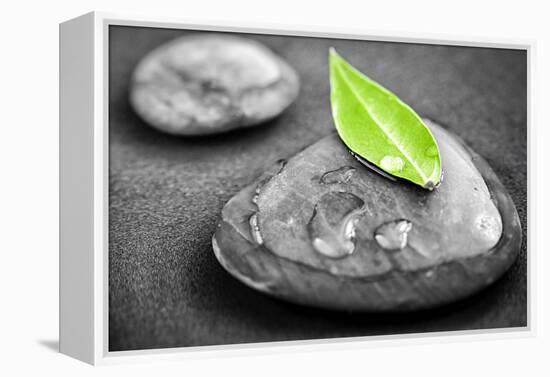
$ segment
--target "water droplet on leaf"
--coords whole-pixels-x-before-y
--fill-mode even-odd
[[[380,169],[375,165],[362,158],[356,154],[351,151],[350,150],[351,155],[358,161],[363,165],[392,181],[398,181],[395,177]]]
[[[428,157],[435,157],[439,155],[439,152],[437,146],[433,145],[426,149],[425,154]]]
[[[383,157],[380,162],[380,167],[386,171],[392,174],[401,172],[403,169],[405,164],[403,160],[399,157],[395,156],[389,156],[389,155]]]

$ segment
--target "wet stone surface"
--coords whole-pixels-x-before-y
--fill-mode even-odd
[[[219,34],[197,34],[176,39],[157,48],[143,58],[137,66],[133,74],[130,92],[130,101],[136,113],[151,126],[167,133],[181,135],[201,135],[218,133],[236,128],[256,125],[277,116],[295,100],[299,89],[299,81],[296,72],[288,64],[266,47],[256,41],[239,37]]]
[[[232,198],[223,209],[222,218],[213,240],[213,247],[217,258],[227,271],[249,286],[282,299],[305,305],[352,311],[397,311],[429,308],[466,297],[495,281],[515,260],[521,246],[521,229],[514,205],[498,179],[486,162],[455,137],[434,123],[427,121],[437,140],[441,153],[445,177],[440,186],[433,191],[423,189],[401,180],[392,181],[364,166],[347,150],[336,135],[326,137],[272,170]]]

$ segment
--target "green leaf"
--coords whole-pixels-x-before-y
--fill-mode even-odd
[[[336,128],[341,139],[352,152],[391,175],[405,179],[425,188],[432,189],[437,186],[441,178],[441,159],[437,143],[429,129],[414,111],[394,94],[366,76],[352,66],[331,48],[330,57],[331,106]]]

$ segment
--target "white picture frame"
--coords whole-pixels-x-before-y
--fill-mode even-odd
[[[436,335],[438,341],[453,341],[457,335],[470,339],[482,339],[532,335],[531,316],[531,251],[528,252],[528,323],[527,327],[489,330],[474,330],[436,333],[348,338],[342,339],[281,342],[241,345],[188,347],[156,350],[108,352],[108,178],[108,125],[107,100],[109,95],[107,82],[108,66],[108,28],[112,25],[124,25],[217,31],[250,32],[266,34],[291,35],[384,41],[519,49],[527,51],[528,71],[528,146],[531,145],[531,105],[530,101],[532,58],[534,43],[530,41],[448,38],[440,39],[420,34],[377,33],[367,34],[357,30],[322,30],[312,27],[302,27],[298,30],[276,25],[267,26],[226,23],[222,25],[192,24],[185,21],[167,18],[148,18],[126,15],[92,12],[60,24],[60,352],[91,364],[106,364],[151,359],[180,359],[188,357],[206,357],[239,353],[265,353],[277,348],[277,352],[290,352],[297,347],[312,349],[376,346],[386,342],[433,341]]]

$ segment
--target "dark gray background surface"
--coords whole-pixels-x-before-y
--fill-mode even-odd
[[[110,126],[109,213],[109,345],[111,351],[184,346],[258,342],[525,326],[527,321],[526,237],[527,179],[526,81],[527,63],[524,51],[255,35],[249,36],[264,43],[286,59],[301,76],[301,92],[296,102],[278,118],[261,126],[216,136],[188,138],[165,135],[147,126],[133,112],[128,102],[128,88],[131,72],[140,58],[159,44],[188,33],[180,30],[124,27],[111,27],[109,55]],[[288,158],[333,130],[329,101],[327,54],[332,45],[355,66],[397,94],[421,115],[435,120],[460,136],[489,162],[511,194],[520,215],[524,239],[520,256],[507,274],[486,290],[466,300],[434,310],[400,315],[345,314],[301,307],[276,300],[248,288],[225,272],[213,255],[211,239],[224,203],[279,158]]]

